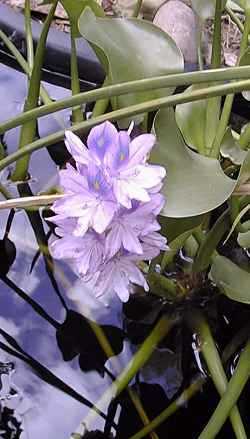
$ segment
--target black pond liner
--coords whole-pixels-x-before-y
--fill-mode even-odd
[[[71,50],[70,35],[55,29],[51,28],[48,35],[45,54],[43,70],[43,79],[50,82],[70,89],[70,52]],[[81,89],[87,90],[101,84],[104,78],[104,72],[95,54],[88,43],[82,37],[77,40],[77,51],[79,70],[79,75],[81,82]],[[26,55],[26,45],[24,19],[22,12],[18,12],[6,5],[0,4],[0,29],[4,31],[13,41],[24,56]],[[20,70],[20,68],[14,58],[10,55],[5,47],[0,45],[0,61],[4,63]],[[34,44],[36,45],[43,25],[33,19],[31,20]]]
[[[31,293],[33,298],[43,306],[49,314],[61,324],[57,332],[57,347],[55,331],[40,318],[27,304],[17,297],[13,291],[1,282],[1,292],[0,299],[1,317],[0,326],[16,338],[22,347],[83,395],[87,395],[83,384],[88,383],[87,388],[101,386],[102,380],[104,359],[103,354],[96,349],[96,340],[91,341],[92,333],[86,338],[84,347],[81,332],[88,332],[83,318],[71,311],[66,316],[63,312],[53,291],[40,256],[28,278],[27,273],[36,253],[33,234],[29,233],[30,227],[23,212],[16,212],[10,232],[9,240],[2,241],[7,218],[7,212],[0,214],[0,224],[2,249],[9,257],[5,271],[10,268],[8,275],[21,288]],[[53,438],[68,439],[73,428],[81,422],[87,412],[84,406],[45,384],[21,361],[15,360],[17,372],[12,381],[31,399],[31,405],[25,422],[33,433],[32,439]],[[190,402],[167,420],[157,431],[160,439],[183,437],[183,429],[187,439],[196,439],[210,417],[218,401],[218,396],[210,379],[202,390]],[[52,28],[49,33],[42,78],[51,84],[70,89],[70,36]],[[223,298],[218,301],[214,332],[221,351],[226,344],[249,317],[248,307]],[[147,313],[149,304],[138,304],[133,308],[124,307],[125,317],[123,328],[112,330],[115,353],[121,352],[124,330],[127,339],[135,345],[142,342],[151,329],[151,324],[141,319],[143,310]],[[16,90],[9,89],[10,107],[7,103],[0,111],[4,117],[8,117],[16,102],[20,105],[25,95],[24,82],[24,75],[17,70],[21,70],[13,58],[0,43],[0,64],[0,84],[0,99],[1,87],[8,76],[10,82],[6,82],[6,88],[16,86]],[[156,371],[153,381],[132,383],[139,394],[148,416],[152,419],[172,401],[179,393],[170,397],[162,386],[163,381],[168,375],[158,376]],[[100,85],[104,78],[104,73],[98,60],[89,45],[82,38],[77,41],[81,90],[88,90]],[[198,370],[193,356],[191,336],[186,328],[173,328],[163,345],[173,351],[180,342],[184,346],[182,362],[183,381],[179,392],[188,386]],[[0,5],[0,27],[26,55],[23,13],[14,11],[5,5]],[[120,401],[121,413],[118,422],[117,439],[127,439],[143,426],[125,392]],[[31,169],[38,170],[37,174],[39,181],[31,181],[31,185],[35,193],[39,188],[40,180],[47,181],[57,169],[42,149],[33,156]],[[103,306],[103,315],[100,321],[106,331],[110,331],[111,325],[119,327],[117,315],[121,316],[121,305],[115,303],[113,313]],[[250,437],[250,430],[248,409],[249,405],[249,385],[247,385],[240,400],[240,406],[248,437]],[[249,104],[239,93],[234,100],[233,112],[245,119],[249,118]],[[5,409],[0,420],[0,429],[14,422],[16,431],[20,430],[20,420],[11,409]],[[42,131],[42,136],[48,132],[58,129],[51,115],[42,119],[38,129]],[[107,437],[97,430],[103,430],[103,424],[97,422],[86,438],[103,438]],[[218,439],[233,439],[234,435],[228,421],[219,434]],[[9,153],[17,147],[13,141],[19,138],[16,130],[7,140]],[[41,25],[32,20],[33,35],[36,43],[41,31]],[[62,268],[73,284],[75,279],[66,265],[62,263]],[[185,65],[185,71],[197,71],[197,65]],[[236,356],[233,357],[227,366],[228,377]],[[86,373],[82,371],[91,370],[99,370],[100,376]],[[70,316],[74,316],[75,324],[67,325]],[[74,307],[74,303],[67,297],[67,303],[70,309]],[[65,90],[61,88],[56,98],[64,96]],[[228,326],[223,320],[223,315],[227,316]],[[8,99],[8,90],[1,98]],[[70,115],[70,110],[67,110],[64,120]],[[78,285],[77,292],[81,295],[81,289]],[[7,360],[12,361],[14,357],[8,356]],[[57,90],[52,85],[50,91]],[[35,411],[33,402],[38,405]],[[94,400],[92,393],[89,399]],[[62,149],[61,142],[58,149]],[[19,437],[17,433],[14,439]]]

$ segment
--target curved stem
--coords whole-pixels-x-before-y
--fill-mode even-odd
[[[164,410],[149,424],[137,433],[128,439],[140,439],[144,437],[154,429],[155,429],[160,425],[168,418],[178,410],[201,389],[206,380],[205,377],[200,377],[192,383],[188,388],[184,390],[178,398],[173,402]]]
[[[108,389],[104,393],[98,402],[98,405],[101,407],[109,401],[110,395],[115,394],[115,397],[118,397],[123,391],[136,374],[141,367],[146,363],[155,348],[166,335],[171,328],[174,324],[175,320],[165,315],[163,315],[157,323],[151,333],[142,344],[136,353],[120,375],[116,379]],[[91,413],[82,421],[85,423],[91,423],[93,420]]]
[[[11,193],[0,183],[0,192],[4,197],[7,200],[11,200],[13,198]]]
[[[205,360],[215,386],[220,396],[223,396],[227,390],[228,383],[227,378],[225,373],[216,347],[208,324],[203,314],[196,310],[192,310],[192,312],[187,317],[189,325],[194,332],[197,333],[200,343],[200,348]],[[233,406],[230,415],[230,420],[237,439],[247,439],[247,436],[237,406]]]
[[[0,348],[9,354],[21,360],[29,365],[38,375],[43,381],[55,387],[91,409],[105,420],[108,417],[91,402],[86,398],[81,395],[72,388],[67,384],[55,375],[48,369],[28,354],[22,349],[17,350],[12,348],[1,341],[0,342]],[[11,337],[2,330],[0,328],[1,335],[7,334],[8,338],[8,342]],[[115,429],[117,425],[113,423],[112,425]]]
[[[34,65],[31,75],[30,80],[28,94],[27,99],[25,103],[24,110],[25,111],[32,109],[37,106],[39,97],[41,78],[43,61],[47,37],[50,26],[53,19],[58,0],[54,0],[46,19],[44,24],[42,30],[38,43],[35,56]],[[35,135],[36,129],[36,120],[31,120],[23,125],[21,130],[19,144],[19,150],[23,147],[27,141],[32,141]],[[27,155],[17,161],[15,170],[12,175],[12,181],[23,181],[27,177],[29,162],[29,156]]]
[[[250,140],[250,123],[248,123],[244,130],[241,134],[239,140],[238,138],[238,143],[242,149],[246,150],[249,146]]]
[[[244,29],[244,26],[240,19],[238,17],[231,8],[226,5],[225,7],[225,11],[227,12],[231,19],[236,25],[241,33],[243,33]]]
[[[60,324],[49,315],[41,306],[28,295],[20,288],[10,279],[6,276],[2,276],[1,279],[6,285],[17,293],[19,297],[20,297],[30,305],[37,314],[45,320],[56,329],[60,328]]]
[[[80,86],[78,72],[78,68],[77,55],[75,38],[74,38],[72,30],[71,31],[71,87],[72,95],[75,95],[80,93]],[[72,110],[72,123],[76,123],[80,122],[84,120],[83,113],[81,107],[73,107]]]
[[[3,31],[0,28],[0,37],[8,49],[12,54],[15,58],[18,63],[23,70],[28,76],[30,79],[31,75],[31,71],[26,60],[25,59],[21,54],[16,47]],[[51,103],[52,101],[49,96],[45,88],[41,85],[40,88],[40,95],[44,103],[47,104]]]
[[[133,105],[132,106],[110,112],[98,117],[82,122],[71,127],[72,132],[77,132],[81,130],[88,129],[107,120],[111,120],[113,119],[118,120],[127,117],[132,116],[164,107],[174,106],[181,103],[194,101],[215,96],[221,96],[228,93],[241,91],[245,89],[250,89],[250,80],[246,81],[241,81],[234,83],[211,87],[205,90],[205,88],[188,93],[181,93],[176,95],[152,100],[145,103]],[[39,149],[52,145],[56,142],[64,138],[64,130],[62,130],[57,132],[24,146],[23,147],[0,161],[0,170],[4,169],[5,167],[19,159]]]
[[[210,151],[218,125],[221,103],[221,97],[217,97],[208,100],[206,107],[206,121],[205,130],[206,146],[205,155],[209,155]],[[221,67],[221,24],[222,4],[222,0],[216,0],[215,14],[214,21],[213,40],[212,47],[211,68],[213,69]]]
[[[230,80],[239,80],[248,79],[250,75],[250,66],[216,69],[208,71],[193,72],[189,73],[184,73],[137,80],[109,86],[71,96],[28,111],[0,124],[0,134],[10,129],[20,125],[30,120],[67,108],[73,107],[88,102],[92,102],[100,99],[109,98],[125,94],[168,87],[174,87],[182,85],[199,84],[209,82],[214,82]],[[205,92],[200,99],[205,98],[210,89],[206,87]],[[235,91],[241,91],[245,89],[242,81],[242,88]],[[248,81],[244,86],[248,87]],[[0,29],[0,39],[2,31]],[[182,103],[187,101],[177,102]]]
[[[136,0],[136,2],[133,12],[132,17],[137,18],[140,12],[140,8],[141,10],[143,0]]]
[[[220,153],[220,146],[228,124],[234,98],[234,94],[232,94],[227,96],[224,104],[216,136],[211,150],[211,157],[218,158]],[[248,45],[248,40],[250,28],[250,8],[246,8],[245,13],[245,19],[244,30],[241,42],[239,55],[237,62],[237,67],[239,65],[240,59]]]
[[[34,64],[34,55],[33,40],[32,35],[31,20],[30,1],[31,0],[25,0],[25,26],[26,38],[27,52],[28,66],[30,70],[31,71],[32,71]]]
[[[105,99],[100,99],[95,102],[95,103],[91,117],[93,118],[101,115],[104,114],[108,106],[109,102],[109,98],[103,98]],[[109,84],[109,80],[107,76],[106,76],[102,86],[102,88],[106,88]]]
[[[227,387],[226,391],[222,397],[213,414],[205,428],[200,435],[198,439],[211,439],[216,437],[227,418],[234,405],[235,405],[250,375],[250,340],[246,346],[241,355],[236,369]]]

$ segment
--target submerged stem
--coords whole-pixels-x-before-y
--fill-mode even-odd
[[[192,310],[192,313],[187,317],[189,325],[194,332],[197,333],[200,343],[200,347],[213,381],[216,388],[221,397],[224,395],[227,389],[228,384],[226,375],[225,373],[216,347],[208,324],[203,314],[196,310]],[[248,439],[237,406],[233,406],[230,415],[230,420],[237,439]]]
[[[250,375],[250,342],[249,340],[240,357],[238,364],[234,373],[227,387],[226,391],[222,397],[213,414],[205,428],[200,435],[198,439],[211,439],[216,437],[226,420],[230,412],[237,401]]]

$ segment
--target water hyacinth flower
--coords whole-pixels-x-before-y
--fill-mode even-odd
[[[160,251],[166,249],[166,239],[158,233],[160,227],[156,219],[164,204],[164,198],[159,192],[166,173],[164,167],[148,164],[147,158],[155,142],[155,136],[151,134],[143,134],[131,140],[128,131],[118,131],[109,121],[91,129],[86,147],[78,137],[68,130],[65,134],[65,145],[75,160],[76,168],[67,163],[66,169],[59,171],[60,183],[65,195],[53,204],[54,217],[49,219],[57,225],[57,234],[62,237],[51,245],[52,255],[58,259],[65,259],[71,261],[76,271],[84,282],[94,281],[95,294],[99,296],[105,293],[114,291],[124,301],[128,300],[132,284],[137,284],[148,290],[147,284],[143,275],[137,266],[138,261],[149,260],[158,255]]]

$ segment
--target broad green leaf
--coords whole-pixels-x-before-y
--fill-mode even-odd
[[[239,244],[242,248],[250,248],[250,230],[249,230],[245,232],[239,232],[237,240]],[[249,223],[249,227],[250,229],[250,225]]]
[[[200,19],[204,21],[210,18],[213,18],[215,14],[215,10],[216,0],[191,0],[191,4],[193,9],[196,13]],[[222,0],[222,7],[224,10],[224,8],[226,4],[226,0]]]
[[[232,131],[230,127],[228,127],[223,138],[220,151],[222,156],[225,158],[229,158],[232,162],[233,163],[237,165],[241,165],[244,161],[246,157],[247,153],[247,152],[240,147],[238,143],[236,138],[233,135]]]
[[[217,114],[214,115],[215,122],[215,126],[211,127],[207,127],[207,106],[211,104],[211,100],[207,100],[203,99],[198,101],[181,104],[176,106],[176,110],[175,113],[176,117],[176,121],[181,131],[185,141],[189,146],[196,150],[200,151],[204,151],[211,148],[216,132],[217,127],[219,119],[220,105],[217,106]],[[187,89],[185,93],[188,93],[194,90],[201,89],[201,86],[192,86]]]
[[[72,32],[74,37],[79,37],[80,35],[78,28],[78,20],[81,14],[84,10],[87,6],[88,7],[92,10],[95,15],[101,17],[105,17],[105,13],[101,6],[94,0],[60,0],[60,2],[63,6],[67,13],[69,18]],[[52,3],[52,0],[44,0],[42,4],[47,4]]]
[[[155,76],[165,75],[183,71],[184,66],[183,57],[180,51],[173,40],[164,32],[153,24],[143,20],[130,18],[131,19],[117,18],[97,18],[90,9],[86,8],[79,20],[79,29],[82,36],[90,42],[99,57],[108,76],[111,84],[120,83],[131,80],[143,79]],[[112,99],[113,108],[119,108],[163,96],[167,96],[173,92],[173,88],[166,88],[159,90],[147,91],[134,94],[125,95]]]
[[[177,237],[188,231],[193,229],[201,224],[203,217],[202,215],[184,218],[172,218],[160,215],[158,218],[159,222],[161,226],[161,232],[167,239],[169,244],[172,241]]]
[[[250,273],[244,270],[232,262],[228,258],[219,255],[214,258],[212,266],[209,274],[209,278],[217,285],[221,292],[231,299],[243,303],[250,304]]]
[[[162,109],[157,114],[155,119],[154,128],[157,139],[157,144],[153,150],[151,156],[151,162],[165,166],[167,171],[163,191],[166,197],[166,203],[164,208],[162,214],[169,217],[180,218],[199,215],[212,210],[220,205],[229,198],[238,183],[246,182],[250,175],[250,154],[248,154],[242,168],[238,181],[232,180],[223,173],[218,160],[202,156],[192,151],[185,145],[176,123],[173,110],[171,109]]]

